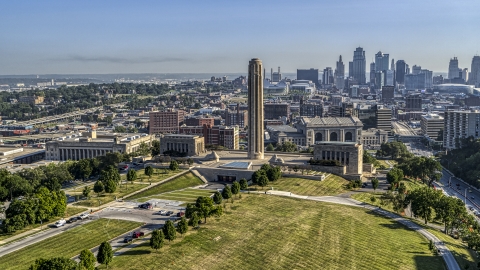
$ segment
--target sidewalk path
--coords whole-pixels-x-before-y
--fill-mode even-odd
[[[345,205],[365,208],[370,210],[376,213],[381,215],[392,219],[399,223],[404,225],[410,229],[415,231],[421,234],[429,240],[432,240],[439,252],[442,256],[446,264],[448,270],[460,270],[460,268],[451,252],[445,245],[442,241],[419,225],[414,222],[404,218],[398,215],[384,210],[379,208],[353,199],[335,196],[305,196],[293,194],[289,192],[279,191],[270,190],[265,192],[256,192],[272,195],[291,197],[301,199],[317,201],[326,202]]]

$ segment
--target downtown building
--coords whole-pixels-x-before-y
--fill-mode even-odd
[[[469,77],[468,84],[473,85],[480,87],[480,56],[476,55],[478,56],[474,56],[472,60],[470,76]]]
[[[164,111],[149,112],[149,134],[168,133],[178,133],[179,127],[184,120],[186,112],[182,110],[176,110],[172,109]]]
[[[420,119],[421,130],[423,135],[431,139],[432,140],[437,141],[438,136],[440,131],[445,129],[444,128],[444,118],[442,117],[437,114],[430,113],[426,115],[422,115]]]
[[[237,150],[239,149],[239,126],[205,126],[182,126],[178,129],[180,134],[197,135],[203,136],[205,145],[220,146],[224,147],[228,149]]]
[[[349,73],[350,77],[353,77],[355,81],[359,84],[366,84],[366,65],[365,52],[362,47],[358,47],[354,52],[353,62],[349,62]]]
[[[480,111],[446,111],[444,114],[444,119],[443,146],[447,149],[454,149],[461,146],[460,144],[460,140],[471,136],[476,139],[480,138],[479,134],[480,116]]]
[[[311,68],[309,69],[297,69],[297,80],[301,80],[310,81],[316,85],[317,88],[319,85],[319,73],[318,69],[315,69]]]
[[[248,126],[248,111],[242,110],[240,110],[240,106],[238,103],[235,111],[228,110],[225,110],[224,119],[225,117],[225,125],[228,126],[238,126],[242,128],[244,128]]]
[[[290,115],[290,104],[286,103],[265,103],[263,107],[264,107],[264,119],[278,119],[282,117],[287,117],[287,119]]]

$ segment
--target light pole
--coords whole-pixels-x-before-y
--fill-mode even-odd
[[[464,203],[466,206],[466,198],[467,194],[466,196],[467,190],[467,186],[465,189],[464,195],[465,193],[464,198]]]

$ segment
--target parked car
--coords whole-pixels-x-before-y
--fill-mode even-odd
[[[77,221],[78,219],[78,217],[72,217],[66,221],[68,222],[66,223],[72,223]]]
[[[80,215],[79,218],[79,219],[83,219],[81,220],[86,219],[89,217],[89,213],[84,213]]]
[[[59,227],[64,226],[66,222],[64,219],[62,219],[58,221],[53,225],[58,228]]]
[[[185,213],[183,212],[178,212],[177,215],[177,217],[181,217],[185,215]]]
[[[166,215],[167,211],[165,210],[161,210],[157,213],[160,215]]]
[[[150,203],[145,203],[141,204],[137,207],[144,209],[152,209],[153,207],[154,206]]]
[[[168,211],[168,213],[167,211],[165,215],[168,216],[170,216],[175,213],[172,211]]]
[[[138,238],[142,236],[144,236],[144,232],[139,231],[135,231],[134,233],[133,231],[132,238]]]
[[[132,237],[128,236],[126,236],[123,241],[125,243],[133,242],[131,241],[133,240]]]

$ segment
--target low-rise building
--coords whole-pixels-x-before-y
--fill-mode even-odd
[[[132,153],[138,151],[142,143],[144,143],[150,147],[154,137],[147,134],[129,134],[107,133],[98,133],[95,131],[83,132],[82,136],[74,137],[58,140],[47,142],[46,145],[45,160],[57,160],[61,161],[70,160],[78,160],[88,158],[94,158],[98,156],[103,156],[107,153],[111,153],[115,152],[122,153]]]
[[[230,149],[237,150],[239,149],[239,126],[233,126],[229,127],[225,126],[205,126],[184,126],[180,127],[179,132],[181,134],[197,135],[201,135],[204,139],[205,145],[209,145],[220,146]]]
[[[314,160],[333,160],[337,161],[342,165],[346,166],[346,174],[359,175],[363,175],[363,149],[362,145],[355,142],[318,142],[314,147]]]
[[[205,145],[204,138],[200,136],[196,135],[172,134],[168,134],[163,136],[160,140],[160,154],[182,154],[188,156],[194,156],[205,153]]]
[[[296,127],[299,132],[306,136],[306,146],[312,145],[318,142],[332,141],[347,142],[360,142],[360,138],[363,124],[357,117],[331,117],[315,118],[301,117],[299,122],[297,122]]]
[[[364,130],[362,132],[361,139],[361,143],[366,146],[370,148],[380,149],[381,144],[383,143],[387,143],[388,141],[388,132],[384,130],[370,128],[372,129]]]

